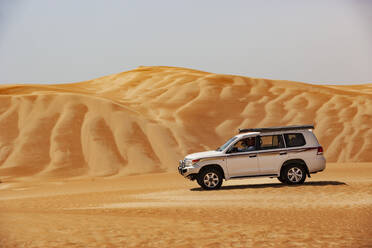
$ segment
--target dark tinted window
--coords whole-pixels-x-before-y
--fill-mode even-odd
[[[306,143],[304,137],[302,133],[292,133],[290,134],[284,134],[285,139],[287,147],[293,147],[304,146]]]
[[[259,137],[260,143],[259,141],[260,149],[264,150],[267,149],[272,149],[283,148],[284,146],[283,140],[281,135],[271,135],[267,136],[263,136]]]

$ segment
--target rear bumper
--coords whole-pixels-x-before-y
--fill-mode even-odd
[[[309,168],[311,174],[314,173],[320,172],[324,170],[325,170],[326,166],[326,160],[324,156],[322,155],[318,156],[312,161],[311,166],[311,168]]]

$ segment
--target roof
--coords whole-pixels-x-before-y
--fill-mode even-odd
[[[258,135],[261,133],[257,132],[243,132],[245,133],[240,133],[237,135],[234,136],[238,138],[245,136]]]
[[[239,135],[240,133],[257,132],[269,132],[282,131],[299,130],[310,129],[314,129],[314,125],[296,125],[292,126],[287,126],[277,127],[259,128],[253,128],[243,129],[239,129]]]

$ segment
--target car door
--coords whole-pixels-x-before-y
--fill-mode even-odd
[[[286,161],[288,156],[285,149],[283,137],[280,133],[280,135],[262,135],[258,137],[258,146],[257,157],[261,176],[262,175],[278,175],[281,165]]]
[[[252,149],[240,149],[239,147],[244,140],[242,139],[233,144],[227,152],[226,159],[226,163],[230,179],[231,178],[236,178],[255,175],[259,174],[259,168],[258,164],[256,147],[249,147]],[[249,137],[252,138],[256,141],[256,137]]]

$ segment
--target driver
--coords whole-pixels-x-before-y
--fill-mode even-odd
[[[255,150],[255,138],[253,137],[249,138],[248,138],[244,140],[243,140],[242,144],[242,148],[241,151],[244,152],[251,151]]]

